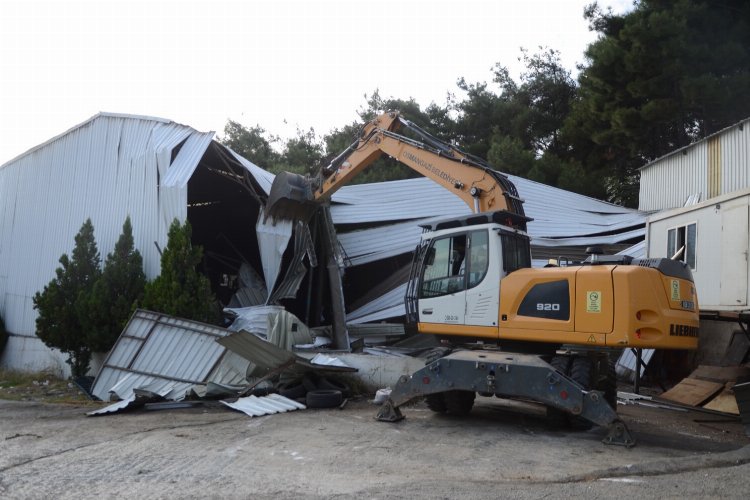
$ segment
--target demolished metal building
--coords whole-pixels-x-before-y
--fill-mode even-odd
[[[174,219],[191,221],[194,244],[204,247],[204,269],[223,305],[244,306],[266,301],[281,304],[311,326],[330,324],[333,313],[328,289],[332,267],[344,267],[343,294],[347,322],[397,320],[403,316],[403,289],[412,253],[422,233],[420,225],[435,219],[463,215],[470,211],[462,201],[426,178],[344,187],[333,196],[330,213],[338,239],[329,243],[330,261],[321,260],[321,245],[333,232],[320,227],[295,227],[287,249],[281,248],[274,261],[284,270],[270,290],[264,290],[264,267],[256,225],[274,176],[216,142],[214,132],[203,132],[160,118],[108,113],[101,113],[0,166],[0,312],[10,336],[0,366],[24,370],[66,370],[62,355],[46,348],[36,336],[32,297],[52,279],[60,254],[71,252],[76,232],[88,217],[92,220],[99,249],[103,255],[112,250],[126,216],[131,218],[136,246],[143,256],[147,278],[159,275],[161,250],[166,245],[168,228]],[[586,245],[602,245],[607,251],[620,250],[643,239],[646,214],[511,176],[526,204],[534,259],[541,261],[562,255],[580,258]]]

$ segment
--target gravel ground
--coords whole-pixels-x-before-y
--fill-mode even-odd
[[[468,498],[611,497],[627,495],[673,498],[746,498],[750,485],[750,442],[740,424],[704,414],[622,405],[619,410],[639,444],[631,449],[603,445],[604,429],[577,432],[552,430],[533,407],[479,397],[477,407],[467,419],[433,414],[421,402],[404,408],[405,420],[395,424],[374,421],[375,406],[364,400],[350,402],[343,410],[307,410],[254,418],[219,407],[134,412],[98,417],[85,417],[92,406],[0,401],[0,496],[7,498],[352,498]]]

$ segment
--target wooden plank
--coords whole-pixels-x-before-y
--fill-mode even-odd
[[[736,381],[740,378],[746,377],[750,377],[750,368],[743,366],[734,366],[724,367],[704,365],[701,365],[691,373],[690,378],[698,379],[721,383],[732,382]]]
[[[709,409],[717,411],[739,415],[739,411],[738,404],[735,398],[734,392],[726,389],[717,396],[707,403],[703,405],[703,408]]]
[[[692,378],[685,379],[668,391],[660,395],[660,398],[691,406],[699,406],[724,388],[724,384]]]

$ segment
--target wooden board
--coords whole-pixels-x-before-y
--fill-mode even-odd
[[[699,406],[724,388],[724,384],[692,378],[686,378],[678,384],[668,391],[660,395],[660,398],[691,406]]]
[[[736,381],[740,378],[750,376],[750,368],[743,366],[734,366],[724,367],[704,365],[701,365],[691,373],[690,378],[710,381],[724,383],[732,381]]]
[[[725,390],[703,406],[703,408],[732,414],[739,415],[739,408],[734,393],[728,390]]]

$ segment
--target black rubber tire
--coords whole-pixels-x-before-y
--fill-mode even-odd
[[[444,393],[444,399],[447,412],[450,414],[458,416],[464,416],[469,414],[473,406],[476,394],[476,392],[459,390],[454,390],[452,391],[448,391]]]
[[[328,378],[324,376],[320,378],[317,382],[317,389],[322,390],[337,390],[341,392],[344,398],[351,397],[351,390],[348,384],[342,381],[332,378]]]
[[[428,407],[431,411],[438,413],[446,413],[447,409],[446,403],[444,397],[444,393],[436,393],[425,396],[425,400]]]
[[[315,390],[313,391],[309,391],[306,396],[306,406],[309,408],[331,408],[339,406],[343,401],[343,397],[341,391],[335,390]]]
[[[597,385],[596,389],[603,392],[605,400],[612,408],[616,413],[617,409],[617,389],[616,358],[609,353],[607,353],[600,363],[600,369],[599,382]]]
[[[278,387],[278,393],[283,396],[290,399],[295,400],[301,398],[305,398],[308,391],[304,385],[299,381],[292,382],[283,384]]]
[[[594,365],[588,356],[574,356],[570,364],[570,378],[587,390],[592,389],[592,376]],[[575,430],[588,430],[593,427],[593,423],[579,416],[571,415],[569,418],[571,428]]]

